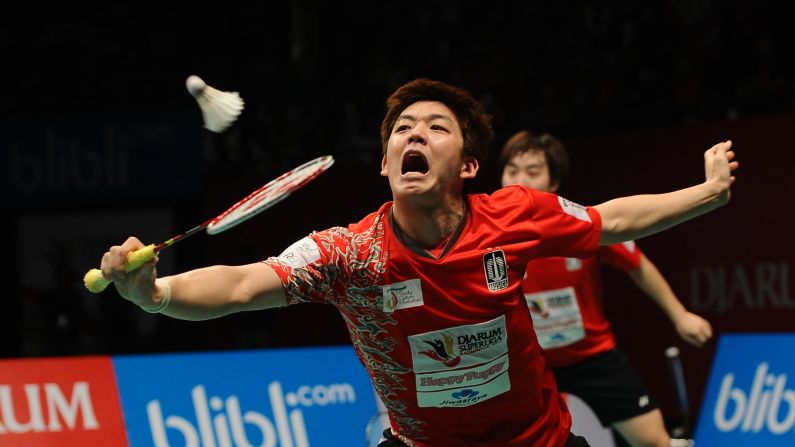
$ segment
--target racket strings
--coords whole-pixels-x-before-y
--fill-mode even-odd
[[[267,185],[261,190],[256,193],[249,199],[245,201],[246,208],[253,208],[260,205],[264,200],[272,200],[276,197],[284,194],[288,194],[308,181],[319,175],[320,171],[316,170],[311,170],[304,173],[296,173],[296,175],[286,178],[281,181],[277,180],[275,183]]]
[[[216,234],[226,230],[252,217],[282,201],[293,192],[307,184],[326,170],[333,164],[334,160],[332,156],[323,156],[304,164],[273,180],[248,196],[223,213],[207,226],[207,233]]]

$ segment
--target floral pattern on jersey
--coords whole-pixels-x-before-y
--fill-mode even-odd
[[[384,312],[382,290],[388,253],[383,250],[384,215],[377,215],[369,228],[355,233],[348,228],[336,227],[310,235],[323,253],[322,260],[295,270],[274,258],[267,259],[266,263],[278,271],[284,272],[286,294],[290,305],[305,302],[323,302],[336,305],[346,324],[357,355],[368,370],[375,388],[403,435],[422,441],[422,422],[406,414],[407,404],[398,398],[396,391],[407,390],[403,382],[413,380],[412,370],[395,361],[392,354],[398,342],[385,327],[398,324],[391,315]]]

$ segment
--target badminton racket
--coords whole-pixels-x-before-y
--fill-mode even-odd
[[[162,250],[204,229],[209,234],[214,235],[227,230],[245,221],[270,208],[285,199],[293,192],[306,185],[328,169],[334,162],[333,156],[328,155],[319,157],[285,173],[261,187],[239,201],[219,215],[212,218],[182,234],[178,235],[159,244],[152,244],[128,253],[124,269],[127,273],[135,270],[145,263],[150,261]],[[102,291],[112,282],[104,278],[99,269],[91,269],[84,277],[85,288],[94,293],[98,293]]]

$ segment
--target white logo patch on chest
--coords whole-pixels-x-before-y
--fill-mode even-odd
[[[509,374],[508,339],[505,315],[502,315],[492,320],[480,323],[452,327],[430,332],[408,336],[416,382],[418,407],[444,407],[457,408],[471,406],[511,390]]]
[[[382,286],[383,303],[383,308],[384,312],[390,313],[396,310],[420,306],[424,304],[420,279],[412,279]]]

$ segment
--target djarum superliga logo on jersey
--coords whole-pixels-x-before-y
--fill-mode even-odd
[[[367,422],[376,410],[370,381],[350,347],[333,348],[151,356],[127,356],[114,359],[130,442],[133,446],[176,447],[250,447],[254,446],[299,447],[326,445],[333,441],[339,445],[355,445],[361,441]]]
[[[795,358],[795,334],[728,334],[721,337],[711,373],[695,436],[697,445],[743,446],[785,446],[795,445]]]
[[[420,407],[461,407],[470,406],[492,398],[510,390],[509,365],[505,316],[502,315],[492,320],[480,323],[457,326],[427,333],[407,336],[411,350],[417,389],[417,402]]]

